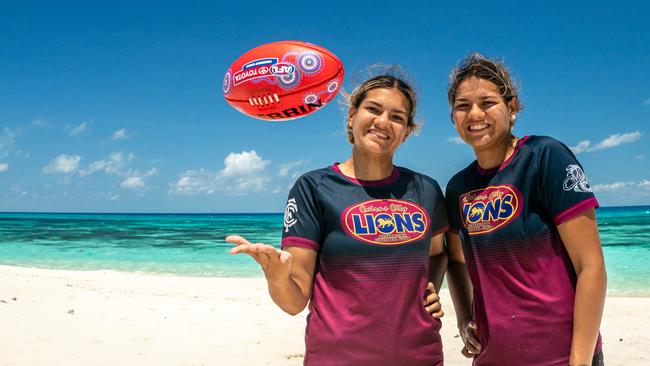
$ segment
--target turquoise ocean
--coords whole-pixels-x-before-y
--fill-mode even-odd
[[[0,264],[27,267],[75,270],[109,270],[148,273],[159,273],[186,276],[229,277],[263,277],[262,273],[255,262],[245,255],[230,256],[229,251],[231,245],[223,240],[228,235],[235,234],[246,236],[250,241],[279,245],[283,220],[282,214],[116,214],[30,213],[0,213]],[[632,206],[628,207],[606,207],[598,209],[597,214],[608,274],[608,291],[610,295],[650,296],[650,206]]]

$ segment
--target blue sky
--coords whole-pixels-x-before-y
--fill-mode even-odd
[[[129,212],[281,212],[290,186],[299,174],[346,159],[351,152],[343,130],[343,110],[334,102],[311,116],[284,123],[257,121],[237,112],[224,101],[220,91],[221,80],[230,63],[247,50],[261,44],[286,39],[304,40],[328,48],[342,60],[346,69],[345,89],[351,90],[365,67],[373,63],[400,64],[415,81],[419,92],[418,119],[424,124],[421,133],[402,146],[396,156],[396,163],[435,177],[443,187],[451,176],[474,159],[470,148],[457,143],[446,100],[447,74],[460,58],[474,50],[506,61],[520,85],[525,111],[518,116],[517,135],[550,135],[574,148],[603,206],[650,204],[650,27],[647,19],[650,9],[646,2],[470,2],[403,2],[377,1],[362,3],[335,1],[299,5],[293,2],[247,1],[229,5],[195,2],[92,5],[81,3],[16,5],[0,2],[0,211]]]

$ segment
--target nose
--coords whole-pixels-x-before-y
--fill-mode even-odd
[[[468,114],[468,118],[472,121],[481,121],[485,119],[485,112],[475,103],[473,103],[470,110]]]
[[[382,113],[377,115],[374,120],[373,123],[378,126],[381,127],[385,126],[389,121],[388,111],[387,113],[386,111]]]

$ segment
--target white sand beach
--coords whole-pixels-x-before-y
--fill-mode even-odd
[[[264,279],[197,278],[99,271],[90,272],[34,269],[0,265],[0,365],[240,365],[302,365],[303,339],[306,312],[294,317],[285,314],[270,301]],[[602,328],[606,365],[644,366],[650,364],[650,334],[645,327],[650,321],[650,298],[608,297]],[[445,314],[442,331],[447,366],[470,365],[470,361],[460,355],[461,342],[457,335],[454,312],[447,290],[441,294]]]

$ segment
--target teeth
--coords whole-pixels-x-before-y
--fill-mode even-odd
[[[469,126],[469,130],[473,131],[476,130],[480,130],[486,128],[487,128],[487,124],[475,124],[477,125],[473,125]]]
[[[370,133],[374,134],[374,135],[384,139],[388,139],[388,135],[385,134],[379,131],[375,130],[370,130]]]

